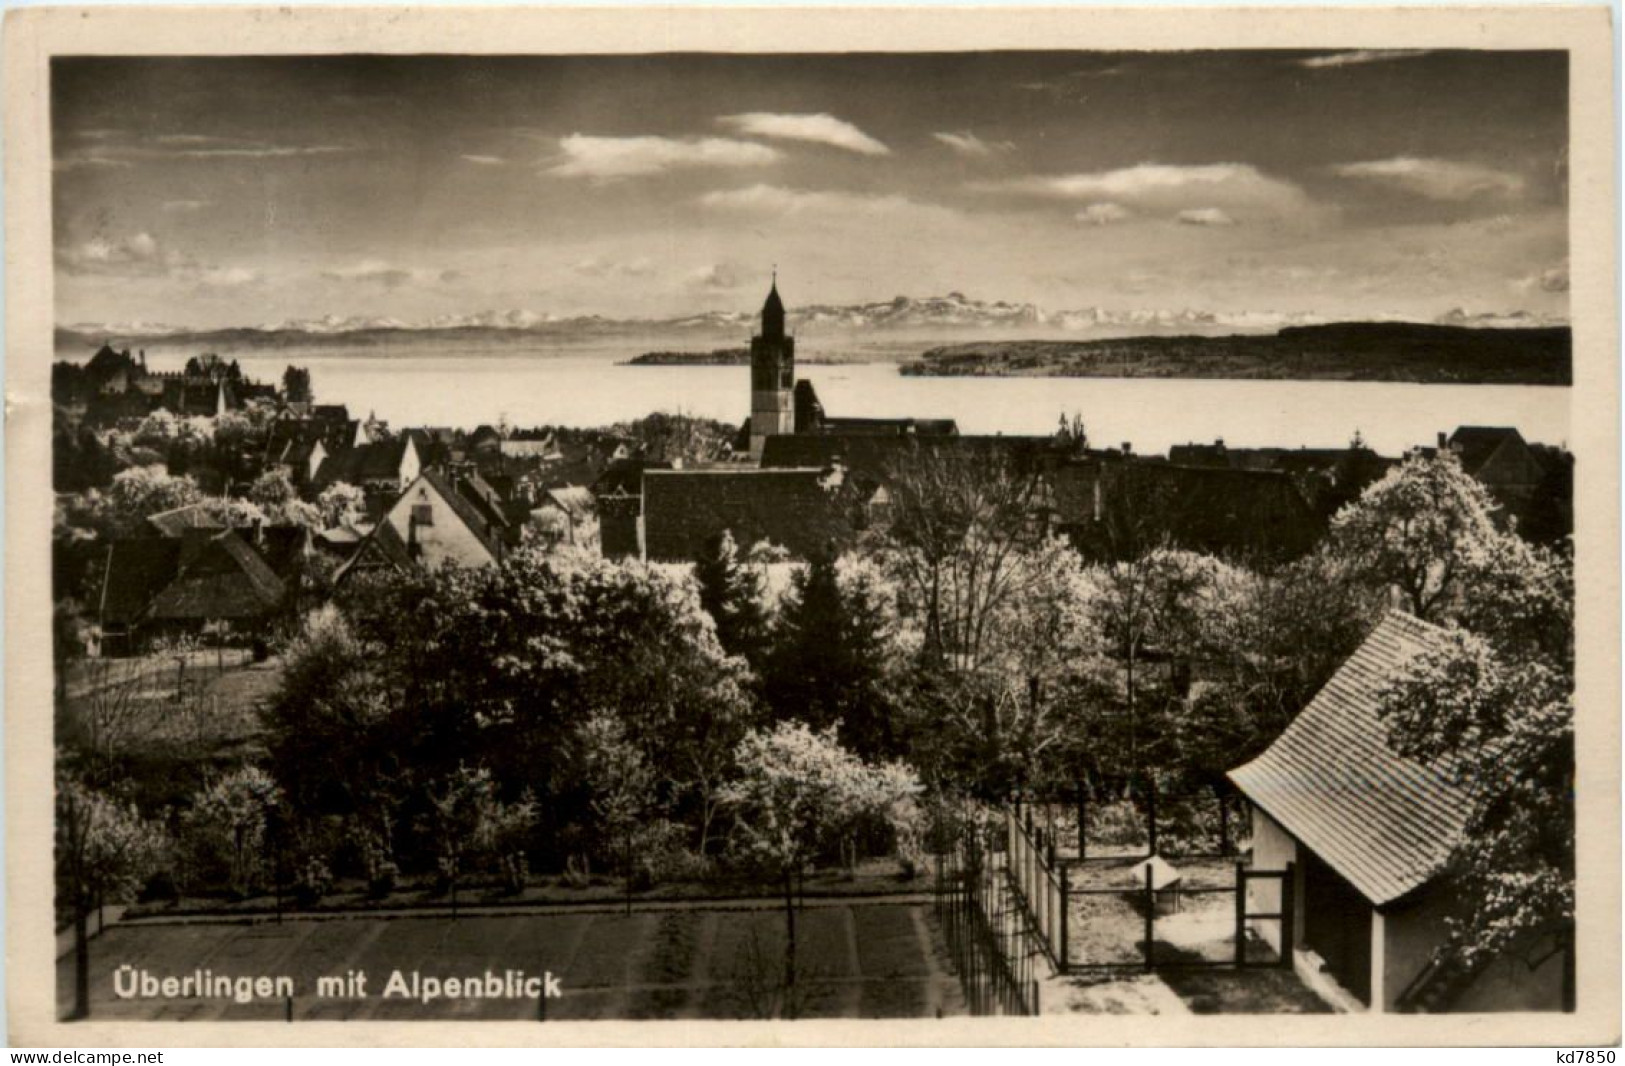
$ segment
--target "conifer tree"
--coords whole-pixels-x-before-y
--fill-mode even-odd
[[[701,605],[715,622],[719,642],[728,654],[743,656],[754,668],[760,665],[765,648],[768,626],[762,577],[758,571],[742,560],[732,533],[726,530],[707,542],[706,549],[696,564],[694,574],[699,587]]]

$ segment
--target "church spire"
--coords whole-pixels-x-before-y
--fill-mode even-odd
[[[770,290],[762,310],[762,337],[774,340],[779,340],[785,338],[785,308],[776,287],[776,267],[775,265]]]

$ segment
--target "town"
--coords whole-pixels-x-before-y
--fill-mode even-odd
[[[166,915],[421,906],[467,923],[487,904],[606,903],[729,957],[733,977],[712,987],[688,980],[694,947],[639,947],[640,966],[675,968],[665,1004],[630,1002],[614,982],[546,1008],[598,1016],[797,1016],[1088,1011],[1116,981],[1142,1010],[1572,1009],[1572,457],[1560,443],[1526,441],[1515,426],[1450,425],[1403,455],[1379,455],[1356,435],[1341,449],[1180,444],[1163,455],[1090,439],[1083,415],[1063,412],[1049,436],[973,435],[927,411],[874,420],[826,412],[797,360],[775,278],[740,375],[740,425],[662,413],[608,427],[392,426],[384,412],[325,402],[306,368],[262,384],[216,354],[166,374],[112,345],[53,369],[55,629],[60,811],[71,853],[59,859],[59,918],[73,947],[60,984],[71,1016],[127,1008],[94,991],[89,946],[111,903],[124,918],[94,941],[161,931]],[[834,916],[909,946],[918,975],[887,990],[832,981],[845,963],[826,943]],[[747,943],[704,918],[651,912],[661,900],[744,898],[764,907]],[[1506,793],[1466,787],[1509,750],[1530,768],[1519,803],[1540,803],[1540,819],[1507,813]],[[911,912],[865,906],[887,896],[921,905]]]

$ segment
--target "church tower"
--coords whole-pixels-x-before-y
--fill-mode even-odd
[[[795,382],[794,363],[794,338],[786,335],[784,306],[776,288],[776,274],[762,311],[761,333],[751,340],[751,401],[750,456],[755,459],[760,457],[767,436],[794,433],[793,391]]]

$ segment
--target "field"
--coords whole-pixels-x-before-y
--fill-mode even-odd
[[[563,997],[546,1002],[548,1020],[635,1019],[725,1019],[767,1017],[786,1003],[782,992],[784,913],[774,907],[728,910],[677,907],[626,914],[614,909],[495,916],[308,919],[257,923],[123,924],[90,942],[93,1019],[280,1020],[289,1008],[283,998],[240,1005],[225,999],[118,999],[113,992],[113,971],[125,963],[160,978],[206,969],[217,975],[291,977],[294,984],[293,1019],[538,1019],[540,1007],[535,999],[461,998],[430,1002],[381,995],[393,971],[451,978],[516,970],[559,977]],[[962,998],[925,905],[857,903],[807,906],[798,913],[798,976],[794,1001],[797,1017],[923,1017],[964,1013]],[[358,969],[368,975],[366,998],[319,998],[315,990],[318,976],[343,976]],[[58,961],[58,1002],[65,1010],[72,998],[73,956]]]

